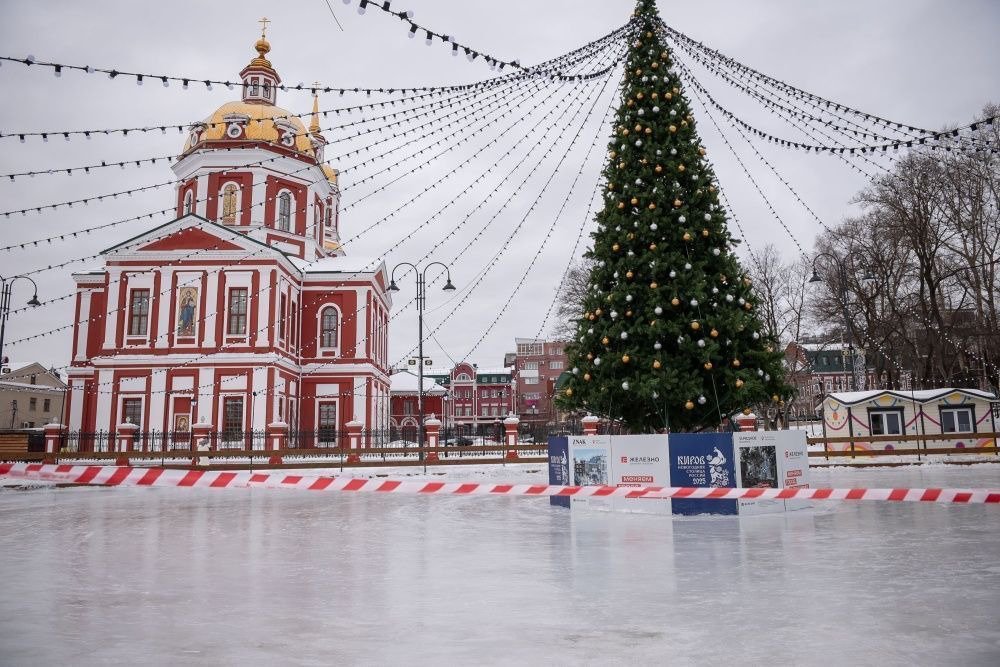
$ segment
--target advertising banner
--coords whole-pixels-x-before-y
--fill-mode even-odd
[[[595,436],[569,436],[569,473],[572,485],[610,485],[610,463],[611,457],[610,436],[604,435]],[[579,498],[571,497],[571,507],[580,507],[608,511],[613,509],[609,498]]]
[[[569,447],[568,436],[550,436],[547,441],[548,447],[548,481],[550,485],[571,485],[569,458]],[[550,505],[570,508],[569,497],[549,497]]]
[[[737,483],[735,471],[732,433],[674,433],[669,436],[670,486],[691,487],[734,487]],[[716,514],[733,515],[738,513],[737,500],[673,499],[673,513],[689,515],[702,514]]]
[[[613,436],[610,441],[611,447],[611,485],[618,487],[630,487],[669,486],[670,478],[668,435],[664,434],[634,435]],[[612,506],[614,510],[640,513],[671,514],[671,499],[640,498],[612,498]]]
[[[808,452],[805,431],[800,429],[795,430],[780,431],[778,441],[778,469],[781,488],[810,488]],[[812,507],[810,500],[800,499],[790,499],[785,501],[786,510],[794,510]]]
[[[779,450],[776,437],[779,432],[752,431],[734,433],[733,437],[736,460],[736,467],[739,479],[739,488],[780,488],[780,474],[778,466]],[[740,515],[754,515],[785,512],[784,500],[764,499],[739,499],[738,504]]]

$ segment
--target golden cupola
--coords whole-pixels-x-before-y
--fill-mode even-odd
[[[275,104],[276,100],[277,88],[281,81],[279,76],[266,56],[270,50],[270,45],[266,38],[266,26],[269,21],[265,18],[261,20],[263,27],[260,39],[255,43],[254,47],[258,55],[239,73],[242,80],[243,101],[249,103]]]

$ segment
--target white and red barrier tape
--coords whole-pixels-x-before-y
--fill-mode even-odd
[[[295,475],[284,473],[235,472],[104,466],[86,466],[9,463],[0,465],[0,476],[80,485],[218,488],[285,488],[318,491],[397,493],[452,495],[554,496],[593,497],[729,499],[870,500],[979,504],[1000,504],[1000,489],[890,489],[772,488],[648,487],[575,486],[461,482],[440,482]]]

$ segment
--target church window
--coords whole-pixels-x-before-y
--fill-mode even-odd
[[[263,84],[263,97],[269,100],[271,99],[271,84],[269,81],[265,80]]]
[[[122,423],[127,423],[140,425],[142,421],[142,398],[124,398],[122,401]]]
[[[336,431],[337,423],[336,418],[337,406],[336,402],[321,402],[318,406],[318,438],[320,445],[329,446],[336,442]]]
[[[320,338],[320,347],[329,349],[338,347],[339,333],[339,316],[336,308],[332,306],[328,306],[322,310],[321,315]]]
[[[252,78],[251,81],[250,90],[249,94],[252,96],[257,96],[259,93],[259,82],[258,78]]]
[[[285,331],[287,307],[287,298],[285,294],[280,294],[280,301],[279,315],[278,328],[278,336],[279,340],[284,340],[285,336]]]
[[[227,335],[246,335],[247,327],[248,288],[232,288],[229,293],[229,301]]]
[[[332,213],[332,208],[328,205],[326,212],[326,216],[325,221],[326,227],[331,227],[333,218]]]
[[[287,192],[282,192],[278,198],[279,205],[278,209],[278,229],[282,231],[288,231],[290,227],[291,205],[291,195]]]
[[[150,289],[133,289],[130,293],[130,314],[128,332],[129,336],[143,336],[147,334],[148,327],[149,313]]]
[[[193,212],[194,204],[194,196],[193,192],[189,190],[186,193],[184,197],[184,204],[183,208],[184,214],[189,214]]]
[[[222,222],[225,224],[235,224],[239,206],[238,201],[238,186],[232,182],[225,185],[222,198],[223,202]]]
[[[230,442],[239,440],[242,434],[243,428],[243,397],[239,396],[231,396],[223,398],[223,431],[222,435],[224,441]]]

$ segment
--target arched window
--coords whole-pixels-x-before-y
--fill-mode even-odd
[[[329,306],[322,310],[321,314],[320,329],[320,348],[337,348],[339,340],[339,316],[336,308]]]
[[[184,203],[183,208],[184,214],[189,214],[193,212],[194,204],[194,197],[193,192],[188,190],[184,197]]]
[[[223,202],[222,211],[222,222],[225,224],[236,224],[237,213],[239,208],[238,199],[238,189],[236,183],[229,183],[224,186],[222,198]]]
[[[287,192],[282,192],[278,198],[278,212],[277,229],[284,231],[288,231],[290,227],[291,205],[291,195]]]

